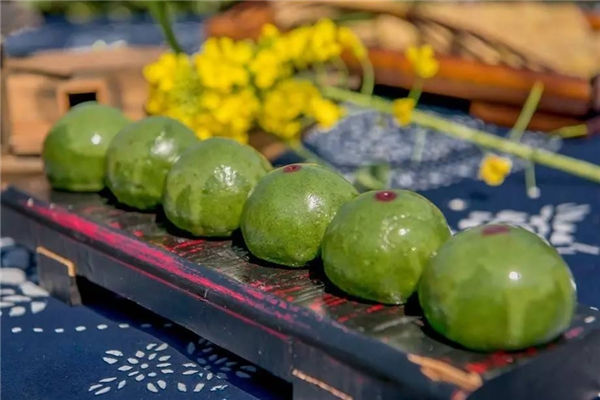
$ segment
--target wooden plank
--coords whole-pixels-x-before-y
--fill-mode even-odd
[[[47,134],[52,126],[52,122],[44,121],[14,121],[12,124],[10,142],[10,147],[11,153],[20,156],[40,155],[42,151],[43,142]]]
[[[149,46],[145,47],[131,47],[108,49],[88,50],[84,51],[78,50],[65,51],[61,50],[43,51],[27,57],[6,59],[6,68],[11,72],[25,71],[65,78],[84,72],[102,71],[120,71],[126,69],[139,69],[143,66],[157,59],[167,49],[164,47]]]
[[[2,181],[6,183],[6,176],[9,175],[42,174],[43,170],[43,163],[41,157],[32,157],[16,156],[9,154],[2,154],[1,159],[1,165]]]
[[[587,25],[584,14],[576,4],[563,2],[515,2],[508,4],[504,2],[446,3],[435,3],[421,2],[415,6],[413,14],[416,18],[433,21],[460,32],[467,32],[492,44],[499,43],[521,57],[526,62],[557,73],[589,79],[596,73],[600,59],[593,47],[593,33]]]
[[[143,76],[142,68],[124,70],[111,75],[111,84],[114,88],[114,91],[119,94],[118,105],[127,116],[134,120],[140,119],[147,116],[144,107],[146,101],[148,97],[148,84]]]
[[[3,41],[0,41],[0,117],[0,142],[2,145],[2,153],[7,153],[10,134],[10,119],[7,96],[6,83],[6,70],[4,66],[4,60],[5,54]]]
[[[487,101],[522,106],[534,82],[539,81],[544,84],[545,90],[539,104],[539,109],[574,116],[585,115],[590,109],[592,98],[592,89],[590,83],[583,79],[568,77],[556,74],[521,70],[499,65],[485,65],[479,62],[449,57],[440,57],[440,69],[438,74],[424,83],[424,91],[471,100]],[[408,88],[412,86],[414,79],[408,60],[401,53],[378,49],[370,49],[369,56],[374,65],[377,83]],[[359,69],[358,64],[350,58],[346,58],[355,71]]]
[[[501,126],[512,127],[515,123],[521,111],[519,107],[513,107],[501,104],[475,101],[470,103],[469,113],[474,116],[481,119]],[[531,130],[552,131],[567,126],[582,124],[582,120],[565,116],[543,112],[535,112],[527,128]]]
[[[7,105],[10,121],[10,136],[9,141],[10,151],[16,154],[40,154],[43,139],[55,120],[59,118],[58,107],[56,100],[56,87],[62,80],[31,73],[17,73],[7,76]]]
[[[594,12],[593,11],[585,13],[584,14],[586,19],[589,25],[592,29],[597,31],[600,30],[600,12],[598,11]]]
[[[271,8],[266,3],[258,2],[244,2],[240,3],[223,13],[218,14],[206,20],[204,24],[205,33],[209,36],[224,36],[236,39],[253,38],[257,38],[261,32],[262,26],[266,23],[273,23],[273,13]]]
[[[505,355],[470,352],[452,345],[429,332],[415,306],[384,306],[348,298],[329,285],[318,268],[312,270],[279,268],[260,262],[249,255],[239,236],[228,240],[206,240],[188,237],[170,226],[161,216],[116,208],[110,198],[101,195],[49,191],[45,179],[22,182],[34,196],[12,187],[2,193],[3,235],[9,235],[29,246],[42,246],[74,264],[78,275],[130,299],[255,362],[292,383],[296,398],[327,399],[373,399],[373,392],[383,399],[407,397],[446,398],[459,394],[464,397],[479,387],[510,371],[517,372],[525,363],[535,363],[539,354],[552,355],[555,349],[571,346],[572,352],[578,352],[577,339],[598,332],[600,321],[586,324],[582,321],[593,313],[588,307],[580,307],[571,329],[559,340],[549,345]],[[235,332],[251,332],[242,341]]]

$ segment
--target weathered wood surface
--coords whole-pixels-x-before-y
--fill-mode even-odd
[[[579,354],[581,339],[599,334],[599,323],[584,323],[596,311],[580,306],[572,327],[558,340],[542,348],[533,348],[518,352],[475,353],[455,346],[431,332],[414,301],[405,306],[385,306],[352,298],[340,292],[328,283],[318,262],[309,269],[289,269],[267,264],[251,257],[239,236],[226,240],[191,238],[170,226],[161,214],[139,212],[118,207],[109,196],[50,191],[42,178],[23,182],[20,189],[8,188],[2,195],[2,235],[9,235],[47,255],[56,254],[56,260],[66,259],[74,262],[77,276],[121,294],[267,369],[294,384],[295,399],[337,398],[341,399],[412,398],[461,398],[471,393],[476,399],[479,388],[508,373],[518,382],[520,366],[541,364],[537,360],[552,357],[556,349],[570,348],[570,354]],[[510,398],[528,398],[537,392],[520,391]],[[545,388],[552,388],[553,380],[551,375],[543,376]],[[580,388],[577,382],[572,382],[574,393]]]
[[[140,119],[146,115],[144,107],[148,92],[148,85],[143,76],[142,71],[144,66],[156,60],[166,48],[154,46],[145,48],[141,47],[132,47],[103,50],[75,51],[56,50],[40,52],[23,58],[11,57],[7,58],[2,68],[3,79],[6,96],[3,113],[3,134],[5,150],[18,155],[36,155],[41,153],[43,141],[52,125],[70,108],[69,94],[93,93],[98,102],[119,108],[131,119]]]

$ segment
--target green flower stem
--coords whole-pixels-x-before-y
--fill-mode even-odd
[[[426,138],[427,132],[424,130],[419,130],[416,135],[416,138],[415,143],[413,147],[412,158],[413,161],[418,163],[422,161],[422,156],[426,143]]]
[[[422,126],[434,129],[446,135],[471,142],[486,148],[514,155],[523,159],[563,171],[596,182],[600,182],[600,166],[584,161],[545,150],[534,148],[524,144],[508,140],[489,133],[468,127],[431,114],[420,110],[414,110],[412,120],[413,122]],[[392,102],[379,97],[366,95],[342,89],[331,87],[324,87],[323,95],[334,100],[351,102],[360,106],[372,108],[381,112],[392,113]]]
[[[412,160],[416,162],[420,162],[421,161],[426,142],[426,131],[420,129],[417,133],[415,143],[413,147]],[[423,82],[423,78],[417,77],[412,87],[411,88],[407,97],[414,100],[415,108],[422,94]]]
[[[323,63],[317,63],[313,65],[313,67],[315,72],[316,80],[317,85],[323,87],[327,85],[327,76],[326,69]]]
[[[544,88],[543,84],[537,80],[532,87],[520,113],[514,125],[507,135],[508,139],[516,142],[520,141],[540,101]],[[526,192],[529,197],[534,197],[539,189],[536,188],[535,165],[533,162],[528,162],[525,168],[525,176]]]
[[[525,180],[527,193],[528,197],[533,198],[537,198],[539,195],[539,190],[536,185],[535,166],[534,162],[528,162],[525,168]]]
[[[557,135],[563,138],[567,138],[580,137],[587,136],[588,132],[587,124],[577,124],[579,125],[566,126],[558,129],[551,132],[550,133]]]
[[[421,96],[423,87],[423,79],[419,77],[417,77],[414,83],[409,92],[407,97],[413,99],[415,103],[415,105],[419,103],[418,102]]]
[[[364,95],[370,95],[373,93],[375,81],[374,69],[368,55],[363,58],[360,61],[363,75],[362,80],[361,93]]]
[[[508,134],[508,139],[519,142],[532,117],[538,105],[544,90],[544,85],[537,80],[532,87],[524,105],[513,127]]]
[[[338,71],[341,75],[342,79],[341,80],[341,85],[345,88],[349,88],[349,70],[346,64],[342,59],[343,58],[339,57],[339,56],[333,59],[333,63],[338,70]]]
[[[148,7],[150,12],[153,17],[157,22],[161,28],[168,44],[171,48],[176,54],[184,52],[181,47],[177,41],[176,37],[172,29],[171,23],[167,8],[168,5],[166,1],[152,1],[148,3]]]

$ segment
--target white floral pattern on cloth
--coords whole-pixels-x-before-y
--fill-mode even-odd
[[[230,359],[226,356],[215,353],[215,345],[203,338],[199,338],[196,342],[189,342],[186,348],[187,355],[191,358],[196,360],[196,363],[187,363],[183,365],[191,368],[184,373],[187,375],[192,374],[194,370],[199,369],[211,372],[221,379],[230,379],[234,377],[245,379],[250,378],[253,373],[257,371],[256,367],[246,364],[240,366],[240,362]]]
[[[149,343],[142,349],[138,349],[132,354],[126,355],[120,350],[114,349],[106,350],[101,358],[107,364],[114,367],[109,375],[100,379],[89,386],[87,390],[95,395],[102,395],[112,391],[120,390],[129,384],[139,384],[144,386],[149,393],[157,393],[164,390],[175,390],[182,392],[198,393],[204,390],[209,391],[221,391],[228,387],[226,379],[231,374],[239,378],[250,378],[252,373],[256,372],[256,368],[251,365],[239,365],[240,361],[231,360],[225,356],[214,354],[214,345],[205,339],[201,338],[194,342],[189,342],[186,348],[187,356],[197,362],[186,361],[179,364],[172,364],[171,359],[174,351],[165,343]]]
[[[49,296],[47,292],[27,279],[24,271],[17,268],[2,268],[0,271],[0,315],[7,312],[9,317],[17,317],[25,315],[28,312],[35,314],[44,310],[47,305],[46,297]]]
[[[235,380],[250,380],[256,377],[257,368],[221,349],[205,339],[187,334],[177,339],[175,349],[157,338],[141,347],[111,347],[107,350],[102,350],[98,365],[102,372],[103,366],[110,367],[106,374],[96,375],[97,381],[90,383],[94,376],[85,379],[81,388],[82,393],[93,397],[125,390],[127,386],[138,385],[134,390],[141,390],[149,395],[163,392],[170,397],[176,394],[186,396],[201,392],[212,393],[219,398],[229,395],[231,390],[236,391]],[[53,338],[66,335],[79,335],[85,342],[87,335],[102,332],[112,332],[134,328],[162,335],[174,325],[166,320],[151,319],[152,323],[137,319],[133,323],[119,322],[90,323],[84,319],[70,320],[68,326],[44,326],[44,324],[32,324],[29,318],[23,327],[17,317],[21,316],[37,318],[36,314],[43,310],[51,311],[47,292],[28,279],[23,268],[0,268],[0,292],[2,299],[3,318],[11,318],[4,323],[19,321],[17,325],[9,327],[10,334],[20,337],[28,333],[42,336],[51,334]],[[171,360],[179,359],[178,363]],[[179,336],[182,332],[173,334]]]
[[[581,253],[592,255],[600,255],[600,246],[578,242],[576,238],[578,223],[583,222],[591,210],[590,204],[562,203],[557,205],[548,204],[541,207],[536,214],[515,210],[507,209],[494,212],[482,210],[471,210],[466,217],[459,220],[457,224],[457,229],[462,230],[488,223],[506,223],[520,226],[537,234],[555,247],[560,254],[569,255]],[[447,204],[452,211],[463,211],[468,207],[463,199],[453,199]]]

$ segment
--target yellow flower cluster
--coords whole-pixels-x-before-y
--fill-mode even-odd
[[[297,136],[301,130],[303,117],[311,118],[318,122],[321,127],[331,127],[342,115],[342,109],[334,103],[323,98],[316,87],[308,81],[296,79],[288,79],[280,82],[271,90],[266,93],[259,117],[259,124],[266,131],[276,133],[284,139],[291,139]]]
[[[309,65],[326,62],[340,56],[343,50],[347,50],[353,53],[357,58],[362,59],[367,56],[367,50],[353,31],[346,27],[338,27],[330,19],[322,19],[312,26],[303,26],[282,34],[275,26],[268,24],[264,25],[258,46],[270,47],[282,61],[290,62],[297,68],[304,68]]]
[[[427,79],[433,77],[439,71],[439,63],[434,55],[433,48],[429,45],[424,45],[420,47],[411,46],[406,50],[405,55],[410,63],[415,74],[422,79]],[[395,100],[392,105],[392,112],[397,122],[401,127],[411,123],[413,111],[422,92],[422,82],[418,81],[413,86],[407,98],[403,98]]]
[[[207,80],[206,75],[211,74],[208,68],[197,66],[203,63],[196,58],[195,63],[186,55],[167,53],[161,56],[158,61],[145,67],[144,76],[150,84],[150,95],[146,104],[147,113],[164,115],[177,119],[194,130],[201,139],[213,136],[227,136],[243,142],[247,142],[247,133],[253,122],[259,107],[258,98],[252,89],[241,85],[240,76],[235,74],[224,76],[218,73]],[[228,58],[230,62],[226,68],[234,69],[236,64]]]
[[[397,123],[401,126],[404,126],[410,123],[412,118],[412,114],[416,104],[415,100],[412,98],[401,98],[394,101],[392,105],[393,114]]]
[[[182,95],[187,98],[187,92],[193,93],[199,86],[199,80],[195,73],[188,57],[184,55],[176,55],[172,53],[165,53],[154,63],[146,66],[143,71],[145,79],[149,82],[151,91],[149,99],[146,106],[148,112],[152,114],[157,114],[164,110],[172,103],[180,103],[178,97]]]
[[[275,26],[268,24],[263,27],[262,34],[256,42],[248,40],[235,41],[229,38],[210,38],[205,42],[201,51],[193,56],[169,53],[164,54],[155,62],[145,67],[144,75],[151,87],[145,109],[151,114],[161,114],[176,118],[194,130],[200,138],[219,136],[231,137],[241,142],[247,142],[249,131],[255,126],[286,139],[291,139],[298,135],[304,127],[313,121],[324,127],[329,127],[342,117],[343,111],[337,104],[323,98],[316,86],[309,81],[295,79],[294,74],[315,64],[322,64],[340,56],[343,50],[351,51],[357,58],[364,58],[367,54],[365,47],[350,29],[336,26],[331,20],[324,19],[311,26],[303,26],[285,33],[280,32]]]
[[[248,41],[242,41],[236,42],[229,38],[210,38],[204,43],[204,47],[202,52],[194,56],[195,65],[199,76],[204,86],[207,88],[218,90],[224,92],[230,92],[236,87],[244,87],[248,85],[250,80],[250,74],[247,68],[247,64],[252,60],[254,53],[254,47],[252,43]]]
[[[353,53],[359,60],[367,57],[367,51],[365,47],[358,37],[350,28],[344,27],[340,27],[338,30],[338,39],[342,47],[350,49]]]
[[[487,184],[491,186],[500,186],[504,181],[506,176],[510,173],[512,166],[511,160],[507,158],[491,154],[484,157],[480,165],[479,174],[479,178],[483,180]]]
[[[417,76],[424,79],[429,79],[436,75],[439,70],[439,62],[435,57],[433,48],[429,45],[424,45],[420,47],[411,46],[405,51],[405,55],[411,65]]]

